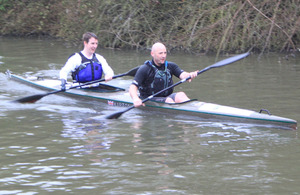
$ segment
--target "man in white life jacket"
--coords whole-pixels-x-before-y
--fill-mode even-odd
[[[68,59],[64,67],[60,70],[61,88],[63,90],[67,89],[65,87],[67,79],[69,73],[72,72],[72,77],[75,82],[83,83],[95,80],[101,79],[103,73],[104,73],[106,82],[112,79],[114,73],[112,69],[108,64],[105,58],[99,54],[95,53],[98,45],[98,38],[94,33],[88,32],[83,34],[83,42],[84,46],[83,50],[77,53],[72,54]]]

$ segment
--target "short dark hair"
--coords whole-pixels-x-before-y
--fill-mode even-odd
[[[94,33],[90,32],[87,32],[83,34],[82,39],[84,41],[88,43],[90,38],[92,38],[92,37],[98,40],[98,38]]]

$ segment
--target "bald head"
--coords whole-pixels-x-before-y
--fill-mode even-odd
[[[165,63],[166,58],[167,54],[166,48],[162,43],[158,42],[156,43],[152,46],[151,53],[152,58],[153,56],[153,62],[154,60],[155,64],[159,66]]]
[[[165,45],[159,42],[158,42],[154,44],[153,45],[151,51],[152,52],[153,52],[159,49],[165,49],[166,51],[166,47],[164,46]]]

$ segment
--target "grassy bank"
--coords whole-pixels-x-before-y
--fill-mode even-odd
[[[300,30],[300,6],[299,0],[289,1],[275,0],[217,0],[213,1],[195,0],[120,0],[42,0],[38,1],[20,0],[16,1],[6,0],[0,0],[0,34],[18,36],[50,36],[63,39],[78,45],[82,34],[87,31],[95,32],[98,36],[102,47],[144,49],[149,48],[156,41],[160,41],[166,44],[169,49],[185,51],[196,53],[206,53],[210,52],[219,53],[225,52],[236,53],[247,51],[251,48],[258,52],[295,52],[299,46]]]

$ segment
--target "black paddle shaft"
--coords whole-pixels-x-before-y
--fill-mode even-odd
[[[15,100],[14,101],[14,102],[23,103],[33,103],[44,97],[49,95],[54,94],[61,92],[64,92],[64,90],[56,90],[51,92],[43,94],[40,94],[29,96]],[[140,67],[136,67],[132,69],[125,73],[113,76],[113,79],[125,76],[134,76],[139,68]],[[67,90],[84,86],[96,83],[105,81],[105,79],[100,79],[98,80],[87,82],[83,84],[77,86],[73,86],[67,89],[65,90]]]
[[[227,65],[242,59],[246,57],[251,53],[248,52],[243,54],[242,54],[232,57],[225,59],[216,63],[201,70],[197,72],[197,76],[198,75],[202,73],[205,72],[210,69],[215,68],[216,68]],[[172,88],[191,79],[191,76],[181,80],[178,82],[148,97],[142,100],[142,103],[144,103],[156,96],[171,88]],[[119,118],[122,114],[134,108],[135,108],[135,106],[131,106],[123,111],[112,114],[106,117],[108,119],[115,119]]]

